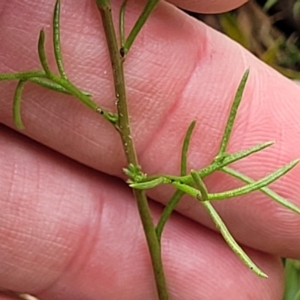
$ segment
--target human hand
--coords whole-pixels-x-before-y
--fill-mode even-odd
[[[15,82],[0,82],[1,105],[0,176],[1,180],[0,257],[0,287],[35,294],[44,299],[154,299],[156,294],[147,247],[134,200],[130,191],[122,181],[113,176],[122,177],[122,169],[126,164],[118,136],[105,121],[71,97],[62,95],[28,84],[24,92],[22,110],[26,137],[15,132],[11,112]],[[189,159],[190,168],[198,169],[209,163],[216,153],[232,99],[244,71],[250,66],[250,75],[230,144],[230,151],[238,151],[263,141],[276,140],[275,146],[236,165],[236,168],[255,178],[259,178],[280,166],[298,157],[300,126],[297,113],[299,88],[260,62],[239,46],[225,37],[179,11],[169,4],[162,2],[136,40],[125,64],[131,120],[141,165],[147,173],[178,173],[180,150],[183,136],[192,119],[198,120],[190,148]],[[299,257],[300,243],[298,237],[300,217],[279,206],[262,193],[254,193],[243,197],[215,204],[237,241],[252,248],[244,247],[254,261],[270,276],[267,280],[258,278],[238,260],[214,229],[209,217],[195,201],[185,198],[169,222],[163,235],[163,259],[171,299],[262,299],[281,299],[283,287],[283,270],[279,256]],[[62,45],[66,71],[71,80],[93,94],[97,102],[105,107],[113,108],[113,96],[110,66],[97,10],[93,1],[78,1],[72,3],[62,2]],[[19,3],[8,1],[0,4],[0,72],[20,71],[39,68],[36,47],[39,29],[51,23],[54,1]],[[274,189],[300,206],[298,180],[300,170],[296,168],[273,185]],[[206,181],[210,191],[228,190],[237,184],[234,180],[217,173]],[[150,192],[154,215],[158,216],[170,193],[168,189],[158,188]],[[216,1],[208,8],[206,2],[190,3],[189,9],[201,11],[216,11],[225,9],[225,1]],[[126,24],[131,27],[143,4],[135,2],[127,5]],[[47,48],[51,54],[50,27],[45,27],[48,38]],[[243,1],[226,1],[227,9]],[[176,3],[189,5],[187,0]]]

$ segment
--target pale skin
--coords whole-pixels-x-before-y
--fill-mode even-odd
[[[12,104],[15,82],[0,82],[0,187],[1,214],[0,223],[0,287],[35,294],[43,299],[155,299],[156,293],[146,243],[132,194],[123,181],[111,176],[123,177],[122,168],[126,165],[118,135],[105,121],[69,96],[58,94],[30,84],[26,86],[23,98],[22,112],[25,129],[21,134],[16,131],[12,119]],[[197,125],[190,148],[189,168],[198,169],[208,164],[216,153],[234,92],[245,70],[250,67],[250,76],[229,148],[233,152],[265,141],[276,140],[275,146],[236,165],[237,169],[254,178],[260,178],[282,165],[300,156],[300,88],[260,62],[235,43],[182,13],[170,4],[162,2],[151,18],[133,46],[125,64],[129,103],[134,138],[142,167],[148,173],[179,173],[179,161],[182,139],[190,122],[196,118]],[[300,258],[300,216],[286,210],[261,193],[252,194],[215,205],[232,233],[262,270],[268,274],[268,279],[259,278],[240,262],[216,232],[209,217],[195,200],[185,198],[169,222],[162,237],[164,266],[171,299],[263,299],[281,300],[284,286],[281,256]],[[114,103],[110,68],[98,12],[92,0],[76,1],[62,1],[62,47],[67,75],[72,81],[93,94],[96,102],[112,110]],[[36,47],[39,29],[45,27],[48,53],[52,54],[50,28],[54,1],[1,1],[0,6],[0,72],[22,71],[39,68]],[[273,185],[273,189],[300,207],[299,166]],[[176,4],[198,12],[216,12],[234,8],[245,1],[214,1],[207,7],[207,1],[184,1],[176,0]],[[238,182],[217,173],[206,181],[209,191],[221,191],[233,188]],[[170,194],[170,189],[160,188],[149,192],[153,214],[157,217]],[[129,1],[126,17],[126,26],[131,26],[142,6],[136,1]],[[116,11],[121,1],[114,1]],[[0,300],[11,299],[3,295]]]

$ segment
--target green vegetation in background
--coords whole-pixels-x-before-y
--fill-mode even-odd
[[[253,0],[235,11],[212,16],[215,20],[213,26],[214,27],[236,41],[251,52],[260,59],[281,73],[288,78],[300,80],[300,36],[296,33],[287,36],[273,25],[273,17],[268,16],[266,12],[279,1],[277,0],[268,0],[263,8],[259,7]],[[293,9],[294,14],[299,13],[300,7],[300,0],[296,0]]]
[[[283,300],[300,300],[300,261],[298,260],[287,259],[285,262],[285,285],[286,289],[285,290],[285,294]]]

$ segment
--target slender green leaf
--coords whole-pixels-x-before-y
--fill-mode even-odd
[[[53,43],[55,58],[59,73],[62,78],[67,79],[66,72],[65,74],[63,63],[61,51],[60,31],[60,0],[57,0],[54,8],[53,19]]]
[[[261,277],[266,278],[268,277],[251,259],[244,251],[235,240],[227,228],[225,224],[212,205],[209,201],[202,201],[201,203],[207,211],[211,217],[214,223],[219,230],[224,239],[228,245],[236,255],[240,258],[243,263],[247,266],[256,274]]]
[[[191,170],[191,175],[195,183],[201,194],[201,200],[204,201],[208,200],[208,192],[206,187],[200,176],[199,177],[198,173],[193,170]],[[198,196],[199,198],[199,195]]]
[[[131,47],[135,39],[147,20],[152,12],[155,8],[159,2],[159,0],[148,0],[142,12],[139,16],[138,19],[129,34],[125,42],[124,47],[122,47],[121,51],[124,57],[127,54]]]
[[[66,94],[71,95],[71,94],[68,90],[56,83],[49,80],[50,79],[44,78],[33,77],[27,80],[34,83],[35,83],[41,86],[49,89],[54,91]],[[91,94],[87,92],[83,91],[80,91],[86,96],[91,97]]]
[[[51,76],[51,71],[48,64],[45,52],[45,33],[43,29],[40,32],[38,44],[38,50],[40,62],[45,72],[48,76]]]
[[[183,183],[179,181],[172,181],[172,183],[171,184],[179,190],[186,194],[187,194],[202,201],[202,199],[201,194],[199,190],[193,187]]]
[[[155,187],[163,183],[166,183],[166,179],[164,177],[160,177],[153,180],[147,181],[130,183],[129,186],[132,188],[140,190],[150,189]]]
[[[196,121],[193,121],[188,128],[188,129],[185,136],[182,148],[181,155],[181,168],[180,175],[182,176],[186,175],[187,169],[187,153],[189,148],[191,136],[196,124]]]
[[[256,274],[261,277],[269,277],[265,273],[258,268],[251,259],[240,246],[235,240],[228,229],[226,225],[213,206],[209,201],[200,201],[201,203],[209,214],[213,221],[216,226],[222,235],[227,244],[246,266],[247,266]],[[202,192],[203,200],[205,200],[208,194],[205,186],[203,182],[197,172],[192,172],[193,179],[196,186]]]
[[[242,187],[223,192],[217,193],[207,193],[207,200],[212,201],[221,200],[225,200],[229,198],[240,196],[254,191],[262,188],[273,182],[285,174],[293,168],[299,163],[299,159],[298,159],[282,167],[271,174],[257,181],[252,182]],[[202,201],[201,192],[193,187],[179,181],[174,180],[169,182],[178,189],[185,193],[189,194],[189,195]],[[200,178],[200,173],[194,172],[194,176],[196,173]]]
[[[35,83],[41,86],[58,92],[66,94],[70,94],[66,89],[59,85],[51,81],[46,78],[31,77],[28,81]]]
[[[262,188],[268,185],[284,175],[298,164],[300,160],[298,159],[280,168],[276,171],[269,175],[257,181],[248,184],[248,185],[228,191],[223,192],[219,193],[209,194],[208,196],[208,200],[212,201],[213,200],[222,200],[242,195],[247,194],[254,191]]]
[[[156,233],[159,241],[161,240],[161,236],[165,225],[167,221],[171,215],[177,205],[184,194],[182,191],[178,190],[177,190],[172,196],[166,205],[157,224],[156,229]]]
[[[226,242],[235,254],[240,258],[243,263],[247,266],[256,274],[261,277],[268,277],[265,273],[258,268],[250,258],[238,244],[233,237],[229,231],[226,225],[221,218],[213,206],[209,201],[201,201],[201,203],[207,211]],[[202,192],[203,200],[205,200],[208,194],[205,186],[197,172],[192,172],[192,176],[195,184],[198,189]]]
[[[214,162],[216,162],[220,165],[219,166],[226,164],[227,165],[240,160],[260,151],[269,147],[273,145],[274,143],[274,141],[268,141],[270,142],[265,142],[254,146],[250,148],[231,154],[227,153],[223,153],[222,157],[220,156],[214,159]]]
[[[17,85],[14,96],[13,107],[13,116],[14,122],[17,128],[20,130],[24,129],[24,127],[21,116],[21,108],[22,92],[26,81],[22,80],[20,80]]]
[[[6,73],[0,74],[0,81],[11,80],[26,80],[33,77],[45,77],[45,72],[43,71],[38,70],[36,71],[19,72],[15,73]]]
[[[106,110],[101,108],[93,101],[83,92],[66,79],[62,77],[59,77],[52,73],[49,67],[46,56],[45,51],[44,45],[45,41],[45,35],[44,30],[41,29],[39,37],[38,48],[39,58],[42,66],[48,78],[52,80],[52,81],[68,91],[72,95],[78,98],[80,101],[93,110],[100,113],[103,117],[113,124],[115,124],[115,120],[119,120],[115,114],[111,113]]]
[[[222,155],[226,151],[227,147],[231,134],[234,122],[237,114],[238,108],[241,102],[246,83],[249,75],[249,68],[244,74],[240,83],[237,90],[230,112],[225,129],[218,154],[218,155]]]
[[[163,229],[167,221],[171,215],[177,205],[184,194],[181,190],[177,190],[172,196],[168,202],[162,213],[156,228],[156,232],[159,240],[160,242]],[[185,175],[187,171],[187,156],[190,143],[191,136],[197,121],[193,121],[188,128],[184,140],[181,153],[181,176]]]
[[[300,208],[295,205],[279,195],[270,189],[266,187],[263,187],[259,189],[265,194],[270,197],[281,205],[299,214],[300,214]],[[256,182],[247,176],[239,172],[228,167],[225,167],[221,170],[224,171],[226,173],[231,175],[241,180],[246,183],[252,183]]]
[[[224,167],[232,163],[242,159],[262,150],[274,144],[274,142],[267,142],[252,147],[248,149],[240,151],[236,153],[232,154],[224,154],[222,158],[222,160],[220,157],[208,166],[204,168],[198,172],[201,178],[203,178]],[[163,175],[149,176],[148,179],[149,180],[159,177],[165,177],[171,180],[175,181],[179,181],[183,183],[189,184],[193,182],[193,181],[190,174],[188,175],[183,176],[177,177],[179,176]]]
[[[125,12],[127,1],[128,0],[125,0],[122,4],[121,9],[120,7],[119,22],[119,28],[120,42],[121,50],[124,46],[125,42]]]

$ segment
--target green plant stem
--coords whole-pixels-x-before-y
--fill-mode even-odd
[[[122,59],[119,50],[111,12],[110,1],[96,0],[96,2],[100,12],[108,48],[113,72],[115,92],[118,114],[118,119],[117,128],[120,134],[128,164],[131,164],[138,167],[138,161],[131,135],[127,105],[125,84]],[[137,201],[138,209],[146,237],[151,258],[159,300],[169,300],[163,268],[161,254],[161,248],[156,233],[154,224],[151,215],[146,195],[144,190],[134,190],[134,195]]]

